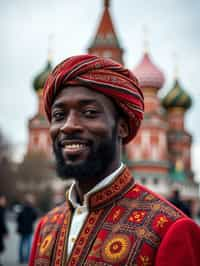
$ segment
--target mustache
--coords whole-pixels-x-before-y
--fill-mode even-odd
[[[61,136],[57,138],[56,139],[54,143],[57,147],[62,147],[64,143],[70,142],[74,141],[72,142],[84,143],[82,144],[92,145],[93,143],[93,141],[92,140],[81,137],[79,134],[75,133],[71,134],[69,134],[62,136]]]

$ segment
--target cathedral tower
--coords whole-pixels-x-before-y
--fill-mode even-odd
[[[186,112],[191,106],[192,102],[190,97],[180,84],[179,80],[176,77],[174,84],[172,88],[164,98],[162,103],[164,108],[166,109],[166,114],[169,126],[168,135],[168,145],[169,153],[171,164],[171,171],[173,174],[177,167],[179,168],[181,167],[186,176],[192,179],[193,175],[191,168],[191,148],[192,138],[190,134],[185,127],[185,116]],[[181,176],[184,178],[184,175]]]
[[[108,0],[104,0],[104,8],[98,28],[95,36],[93,40],[88,49],[88,53],[100,56],[107,57],[111,58],[123,64],[123,50],[121,47],[114,28],[110,12],[110,1]]]
[[[162,107],[158,96],[158,92],[164,83],[164,75],[152,61],[148,52],[145,52],[140,63],[133,71],[138,79],[144,95],[145,110],[144,119],[138,134],[132,142],[126,146],[127,157],[131,168],[135,177],[142,183],[146,184],[154,190],[167,195],[166,185],[168,182],[168,174],[169,166],[167,144],[167,124],[163,116]]]
[[[44,69],[43,71],[36,76],[33,82],[33,87],[37,95],[38,99],[38,106],[37,113],[29,120],[28,125],[29,137],[27,154],[36,152],[43,153],[48,159],[52,159],[51,144],[51,142],[49,134],[49,126],[43,110],[42,93],[43,88],[46,80],[48,76],[52,69],[52,64],[50,59],[49,58]]]

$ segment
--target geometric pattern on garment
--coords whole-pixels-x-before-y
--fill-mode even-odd
[[[66,259],[68,234],[71,218],[71,208],[68,202],[52,212],[46,215],[42,220],[42,224],[37,243],[37,248],[34,263],[35,266],[48,266],[52,265],[61,266],[84,265],[89,266],[94,265],[98,266],[109,265],[121,266],[128,265],[141,265],[150,266],[155,264],[155,256],[160,243],[163,238],[170,227],[178,220],[186,217],[183,213],[171,205],[164,199],[139,184],[135,184],[129,170],[125,169],[122,174],[115,178],[113,182],[90,197],[90,211],[88,216],[75,243],[70,257]],[[53,237],[49,238],[50,233]]]

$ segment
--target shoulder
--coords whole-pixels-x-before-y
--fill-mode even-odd
[[[199,225],[196,224],[191,218],[185,217],[185,218],[177,220],[171,227],[166,236],[166,238],[172,234],[176,239],[177,237],[176,233],[175,236],[174,233],[175,232],[179,235],[183,237],[183,238],[186,236],[191,235],[194,240],[197,236],[200,243],[200,229]]]
[[[165,213],[169,216],[176,220],[177,219],[181,217],[187,217],[182,211],[177,208],[165,198],[162,196],[152,191],[146,187],[136,183],[134,187],[130,190],[128,192],[125,196],[125,197],[134,199],[142,206],[146,207],[150,211],[154,213],[158,213],[160,212]]]
[[[195,266],[200,265],[200,255],[199,251],[200,235],[200,227],[191,219],[186,217],[181,219],[180,219],[173,223],[163,238],[157,253],[156,260],[156,265],[188,265]]]
[[[135,184],[124,196],[122,200],[119,204],[125,207],[130,214],[129,215],[128,220],[130,224],[134,231],[139,226],[148,234],[152,234],[156,236],[156,238],[162,239],[171,226],[177,221],[188,217],[181,211],[174,206],[162,196],[157,194],[145,187],[139,184]]]
[[[51,210],[41,218],[39,222],[40,226],[41,227],[42,227],[48,224],[53,224],[63,218],[65,213],[66,213],[67,209],[67,207],[66,203],[63,203],[63,204],[56,207]]]

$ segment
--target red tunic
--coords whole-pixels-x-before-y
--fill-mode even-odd
[[[36,229],[29,266],[65,266],[69,265],[104,266],[108,265],[121,266],[129,265],[136,266],[200,266],[200,228],[189,218],[163,198],[144,187],[135,183],[128,169],[125,169],[123,173],[117,177],[113,182],[101,190],[91,195],[89,200],[90,212],[74,245],[71,255],[67,259],[67,252],[68,234],[72,212],[72,208],[68,201],[61,206],[54,209],[41,219]]]

